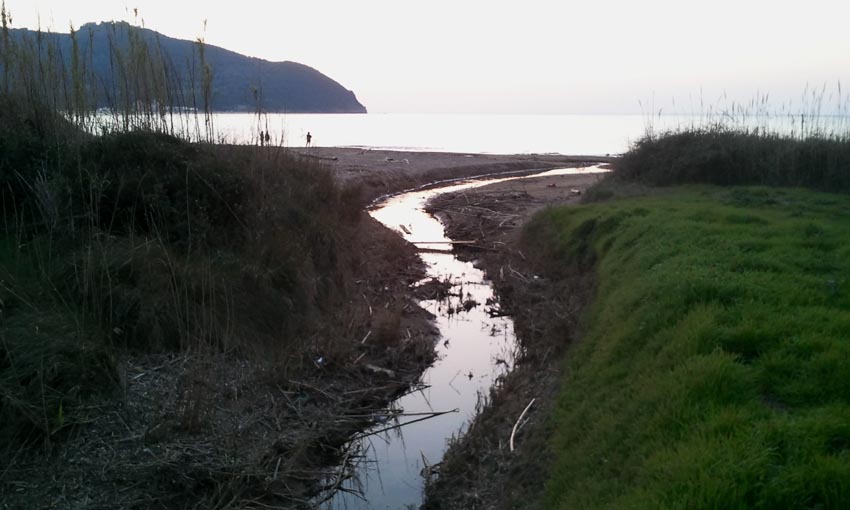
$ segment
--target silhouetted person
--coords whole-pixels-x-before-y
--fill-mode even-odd
[[[261,130],[259,134],[259,141],[261,146],[265,145],[264,144],[265,136],[263,131]]]
[[[308,132],[306,136],[306,146],[309,147],[311,146],[312,136],[310,132]]]
[[[266,145],[270,145],[270,135],[268,131],[266,131],[265,136],[265,143]]]

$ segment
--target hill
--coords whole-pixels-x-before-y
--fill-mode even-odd
[[[124,22],[86,23],[74,34],[41,33],[26,29],[11,29],[12,40],[22,47],[57,49],[66,70],[74,67],[87,78],[99,84],[101,89],[96,96],[97,107],[114,106],[122,95],[123,77],[136,75],[137,71],[150,72],[152,68],[163,76],[172,97],[169,103],[202,108],[200,87],[210,86],[209,107],[212,111],[255,111],[301,113],[366,113],[366,108],[357,100],[354,93],[315,69],[295,62],[273,62],[243,55],[220,47],[168,37],[152,30],[133,26]],[[206,83],[205,69],[210,71],[211,82]]]

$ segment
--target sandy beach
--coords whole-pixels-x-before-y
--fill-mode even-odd
[[[610,157],[577,155],[573,156],[540,154],[499,155],[483,154],[373,150],[368,149],[313,147],[286,149],[307,158],[317,159],[327,163],[339,181],[346,184],[362,185],[364,196],[370,200],[384,194],[396,192],[440,180],[504,172],[538,170],[612,162],[615,158]]]

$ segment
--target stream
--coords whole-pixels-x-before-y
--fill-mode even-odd
[[[415,422],[361,439],[360,451],[364,456],[359,476],[344,483],[338,493],[325,507],[333,510],[386,509],[418,508],[421,503],[425,477],[430,467],[439,463],[450,439],[463,433],[484,403],[491,386],[513,366],[516,343],[512,320],[508,317],[491,317],[487,312],[495,300],[494,291],[482,270],[455,258],[441,222],[424,211],[425,203],[435,196],[509,180],[552,175],[604,172],[598,166],[550,170],[531,175],[467,180],[437,188],[408,192],[387,198],[369,212],[373,217],[417,246],[429,250],[420,254],[427,267],[426,281],[434,278],[452,283],[448,297],[442,300],[428,300],[418,303],[433,314],[441,337],[436,347],[437,361],[422,374],[422,389],[406,394],[393,403],[393,407],[404,411],[399,423]],[[421,419],[429,413],[443,413],[432,418]],[[388,424],[379,424],[374,430],[386,429]]]

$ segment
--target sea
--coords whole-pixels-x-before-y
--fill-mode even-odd
[[[628,151],[632,144],[650,132],[655,133],[722,123],[726,125],[773,131],[800,136],[820,131],[849,133],[847,117],[836,118],[824,116],[815,119],[792,116],[751,116],[731,119],[715,115],[670,114],[649,116],[640,114],[626,115],[572,115],[464,114],[402,114],[398,113],[340,114],[255,114],[223,113],[213,116],[214,131],[221,141],[244,144],[258,143],[260,132],[269,133],[271,144],[295,147],[306,145],[306,135],[310,132],[313,146],[366,148],[405,151],[424,151],[499,154],[617,155]]]
[[[798,136],[818,131],[850,133],[850,120],[846,117],[838,118],[822,117],[814,124],[793,116],[777,117],[755,117],[730,120],[709,115],[595,115],[561,114],[539,115],[503,114],[411,114],[393,113],[345,114],[279,114],[217,113],[212,115],[208,125],[201,114],[180,115],[172,129],[191,139],[208,139],[210,132],[216,142],[259,145],[261,133],[269,136],[269,143],[276,146],[301,147],[306,145],[308,132],[314,147],[344,147],[407,151],[423,151],[492,154],[546,154],[612,156],[627,152],[634,143],[649,133],[658,133],[719,123],[751,129],[764,129]],[[109,124],[109,115],[102,115],[101,122]]]
[[[273,114],[259,116],[249,114],[226,113],[214,115],[214,132],[226,141],[237,143],[257,143],[260,131],[269,133],[272,145],[305,146],[308,131],[312,137],[312,145],[326,147],[349,147],[393,150],[499,154],[558,154],[605,155],[625,152],[631,143],[641,137],[646,129],[646,122],[641,115],[521,115],[475,114]]]

